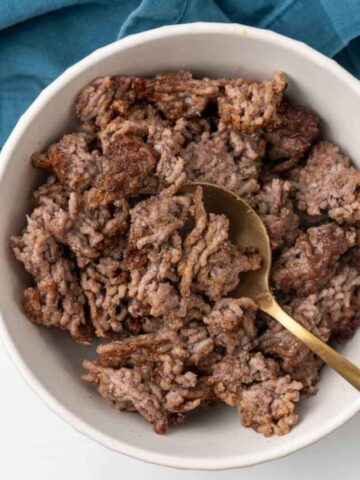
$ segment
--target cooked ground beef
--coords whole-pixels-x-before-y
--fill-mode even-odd
[[[276,288],[286,292],[291,290],[296,291],[301,294],[307,294],[312,293],[325,286],[330,279],[334,272],[336,262],[344,252],[354,245],[356,235],[354,230],[345,230],[333,223],[328,223],[315,227],[309,228],[306,232],[302,232],[298,237],[293,247],[284,250],[274,265],[272,277]]]
[[[142,193],[152,193],[154,190],[154,182],[149,177],[152,172],[155,168],[157,161],[157,155],[153,148],[145,143],[140,137],[132,136],[128,134],[119,134],[114,136],[106,151],[106,156],[108,163],[96,180],[95,185],[106,192],[120,192],[126,196],[135,196]]]
[[[99,154],[97,150],[90,151],[84,134],[70,134],[63,137],[58,143],[51,146],[46,154],[34,154],[32,160],[35,167],[51,170],[64,185],[76,190],[83,190],[87,188],[94,187],[106,193],[113,192],[127,196],[135,196],[142,193],[156,192],[156,182],[149,176],[157,164],[157,156],[155,150],[149,145],[144,143],[140,137],[121,134],[114,136],[106,151],[106,157]]]
[[[270,126],[266,128],[264,136],[267,142],[267,159],[272,162],[275,162],[271,167],[273,171],[278,172],[284,171],[296,165],[317,137],[319,134],[319,118],[315,113],[302,106],[294,106],[284,102],[280,107],[278,111],[278,119],[279,125],[274,128]]]
[[[80,283],[87,300],[89,308],[89,316],[94,327],[96,336],[101,337],[108,336],[111,332],[115,332],[119,333],[123,331],[124,320],[127,318],[127,309],[123,302],[127,292],[128,286],[128,275],[122,268],[122,255],[117,253],[112,252],[107,256],[100,257],[85,267],[81,272]]]
[[[294,210],[294,205],[290,195],[293,188],[291,182],[275,178],[269,183],[264,184],[262,188],[256,197],[256,208],[259,214],[266,226],[270,237],[271,246],[273,250],[277,249],[284,246],[292,246],[295,240],[300,235],[299,222],[299,217]]]
[[[225,298],[217,301],[209,314],[203,318],[205,324],[210,336],[213,340],[215,345],[224,349],[227,354],[232,354],[236,351],[250,351],[256,344],[257,332],[254,323],[257,307],[253,300],[246,298],[235,299],[229,298]]]
[[[275,72],[272,80],[267,80],[262,83],[250,82],[240,79],[229,82],[225,82],[224,94],[219,96],[218,100],[218,104],[220,120],[225,124],[230,124],[237,130],[247,133],[253,132],[266,125],[278,124],[279,120],[277,116],[278,107],[282,99],[282,96],[287,84],[285,76],[280,72]]]
[[[97,150],[90,151],[88,139],[85,134],[77,133],[64,135],[58,142],[50,146],[47,153],[34,153],[32,156],[32,162],[35,167],[55,172],[54,173],[61,183],[75,190],[84,190],[92,186],[97,176],[103,169],[107,163],[105,158],[101,156]]]
[[[150,101],[154,102],[156,107],[170,120],[175,120],[181,118],[186,118],[199,117],[207,105],[210,99],[216,99],[219,93],[219,89],[215,82],[208,79],[197,80],[193,78],[190,72],[181,72],[173,74],[165,74],[157,75],[155,78],[153,91],[149,97]]]
[[[180,189],[188,180],[218,184],[245,198],[259,213],[268,230],[275,259],[271,276],[272,286],[281,304],[295,319],[324,341],[349,339],[360,322],[360,235],[356,232],[360,218],[360,173],[332,142],[315,143],[320,131],[320,118],[308,108],[290,103],[284,96],[287,81],[283,73],[275,73],[272,79],[261,83],[240,79],[195,79],[190,72],[164,73],[151,78],[118,76],[97,78],[80,92],[75,109],[80,122],[76,131],[63,136],[44,152],[32,155],[33,166],[50,172],[47,181],[33,192],[34,208],[21,235],[11,238],[11,248],[35,282],[24,291],[23,304],[29,319],[36,324],[68,330],[76,341],[89,344],[96,336],[108,339],[97,347],[97,361],[84,361],[85,381],[96,386],[100,394],[120,410],[139,412],[159,434],[184,420],[188,411],[222,401],[238,409],[242,425],[265,435],[286,434],[298,420],[295,408],[300,392],[316,394],[322,362],[278,323],[259,311],[250,298],[231,298],[244,272],[258,269],[262,261],[257,251],[250,248],[241,252],[229,239],[229,221],[225,216],[205,212],[201,187],[190,195]]]
[[[247,271],[255,270],[260,267],[261,262],[261,258],[258,252],[246,251],[242,253],[234,245],[227,241],[221,246],[217,252],[210,255],[205,266],[200,266],[198,273],[195,280],[194,288],[199,291],[204,293],[211,299],[216,300],[227,294],[235,289],[239,282],[240,274]]]
[[[299,189],[297,197],[298,201],[298,208],[305,211],[310,215],[318,215],[325,211],[327,212],[328,216],[341,224],[346,223],[354,224],[360,221],[360,172],[352,166],[349,158],[342,155],[338,147],[330,142],[319,142],[312,150],[306,166],[299,170]]]
[[[205,132],[201,137],[199,142],[191,142],[183,151],[182,155],[186,162],[186,172],[189,180],[202,182],[215,183],[224,187],[251,201],[252,195],[259,190],[259,186],[258,179],[260,167],[260,161],[264,153],[264,143],[262,138],[255,137],[225,129],[214,133]]]
[[[298,421],[298,415],[294,413],[295,403],[299,401],[300,395],[299,393],[303,386],[300,382],[291,380],[290,374],[252,384],[241,391],[238,409],[241,420],[243,426],[253,428],[258,432],[266,436],[270,436],[273,434],[282,435],[287,434]]]
[[[22,262],[27,270],[34,278],[37,286],[27,288],[24,293],[23,300],[24,307],[30,320],[37,324],[48,326],[54,326],[64,329],[68,329],[73,337],[78,341],[84,343],[91,343],[91,329],[84,310],[85,298],[79,283],[75,262],[69,258],[65,256],[63,249],[56,241],[49,231],[45,229],[42,220],[41,208],[36,208],[27,220],[27,226],[22,235],[11,239],[11,246],[18,260]]]
[[[239,350],[237,353],[227,354],[220,359],[214,366],[210,382],[214,386],[214,390],[217,397],[226,403],[231,406],[236,406],[242,391],[245,386],[256,382],[264,381],[269,379],[278,377],[280,370],[276,361],[270,358],[266,358],[262,353],[258,352],[254,354],[246,351]]]
[[[119,242],[119,238],[127,229],[128,205],[127,200],[111,193],[106,193],[95,188],[82,192],[72,191],[67,187],[61,184],[53,177],[49,177],[48,182],[34,192],[35,201],[39,206],[38,211],[41,215],[44,226],[59,242],[69,247],[75,255],[79,267],[83,267],[98,257],[105,250]]]

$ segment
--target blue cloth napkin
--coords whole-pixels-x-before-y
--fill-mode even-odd
[[[236,22],[273,30],[303,41],[335,59],[355,75],[360,77],[360,0],[73,0],[0,0],[0,148],[19,117],[44,87],[71,65],[97,48],[130,34],[169,24],[189,23],[197,21]]]

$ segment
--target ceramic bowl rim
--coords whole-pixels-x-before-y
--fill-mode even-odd
[[[311,61],[327,71],[330,75],[335,76],[347,85],[360,98],[360,82],[336,62],[303,43],[271,31],[243,25],[200,22],[191,24],[166,26],[129,36],[108,45],[95,51],[69,68],[40,93],[36,99],[20,118],[5,144],[0,154],[0,185],[13,152],[32,120],[50,99],[54,97],[61,88],[70,82],[82,72],[99,61],[115,53],[153,40],[186,35],[219,34],[237,35],[271,43],[287,49]],[[342,425],[360,410],[360,399],[339,412],[325,423],[316,427],[307,434],[286,444],[278,445],[271,449],[249,454],[241,453],[223,458],[219,457],[210,459],[205,457],[183,458],[179,456],[152,452],[126,443],[103,433],[79,418],[64,406],[43,386],[23,360],[21,354],[10,335],[3,318],[0,304],[0,335],[7,353],[28,384],[47,405],[47,406],[75,429],[88,437],[113,450],[143,461],[181,469],[217,470],[250,466],[285,456],[317,441]]]

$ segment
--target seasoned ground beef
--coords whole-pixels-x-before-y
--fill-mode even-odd
[[[34,192],[34,199],[39,206],[37,210],[41,215],[44,226],[59,242],[69,247],[76,257],[79,267],[83,267],[99,256],[106,249],[110,248],[119,242],[119,238],[127,229],[128,205],[127,200],[111,193],[106,193],[95,188],[82,192],[73,191],[62,185],[53,177],[49,177],[48,182]]]
[[[300,382],[292,380],[289,375],[286,375],[252,384],[241,391],[238,405],[238,409],[242,425],[246,427],[252,427],[258,432],[266,436],[274,434],[281,435],[287,434],[298,421],[298,415],[294,413],[295,403],[299,401],[300,395],[299,393],[303,386]]]
[[[186,162],[186,170],[189,180],[196,181],[215,183],[226,188],[251,201],[252,195],[259,190],[258,178],[260,169],[260,161],[264,153],[264,143],[262,139],[226,129],[221,131],[213,133],[205,132],[201,137],[199,142],[191,142],[183,151],[182,155]]]
[[[205,266],[200,266],[195,283],[194,288],[205,293],[211,299],[216,300],[235,289],[239,282],[240,274],[247,271],[255,270],[260,267],[261,262],[261,258],[257,251],[246,251],[242,253],[235,246],[229,242],[224,242],[217,252],[209,256],[208,260]]]
[[[210,336],[213,340],[215,345],[224,349],[227,354],[232,354],[236,351],[250,351],[256,344],[257,332],[254,323],[257,307],[253,300],[246,298],[235,299],[229,298],[225,298],[216,302],[211,312],[206,316],[203,319]]]
[[[32,160],[35,167],[51,170],[64,185],[76,190],[83,190],[87,188],[94,187],[104,192],[115,192],[129,197],[144,193],[150,193],[156,191],[156,182],[148,177],[155,168],[157,161],[157,154],[151,146],[144,143],[140,137],[121,134],[114,136],[106,151],[106,157],[102,155],[96,150],[90,151],[89,147],[83,134],[70,134],[63,137],[58,143],[51,146],[46,154],[34,154]]]
[[[327,141],[317,142],[322,121],[308,108],[294,104],[284,97],[287,81],[283,73],[274,73],[273,78],[260,83],[242,79],[196,79],[190,72],[161,73],[152,78],[118,76],[97,78],[80,92],[75,107],[79,122],[76,131],[66,134],[44,152],[32,154],[33,165],[50,173],[46,181],[33,192],[33,209],[21,234],[11,238],[11,247],[34,281],[23,293],[24,311],[34,324],[68,330],[75,341],[87,344],[100,337],[96,361],[85,360],[83,380],[96,386],[100,394],[120,410],[139,412],[159,434],[184,420],[189,411],[222,401],[237,409],[242,425],[265,435],[288,433],[298,420],[295,409],[301,393],[315,394],[323,362],[273,319],[260,312],[251,298],[233,298],[243,273],[261,267],[260,254],[251,247],[241,252],[229,239],[229,220],[223,215],[205,212],[201,187],[190,194],[181,188],[188,182],[197,181],[220,185],[245,198],[257,211],[267,227],[275,259],[270,280],[279,302],[295,319],[323,341],[349,339],[360,323],[360,236],[356,229],[360,220],[360,174],[338,147]]]
[[[81,272],[80,283],[85,295],[89,309],[89,315],[97,336],[102,337],[108,336],[112,332],[122,333],[124,327],[124,321],[127,316],[127,308],[122,301],[126,296],[128,285],[128,274],[122,270],[122,254],[119,252],[110,252],[109,256],[100,257],[85,267]]]
[[[85,298],[79,283],[75,262],[65,255],[62,247],[44,227],[40,208],[36,208],[27,220],[27,226],[22,235],[11,239],[11,246],[18,260],[22,262],[27,270],[34,278],[37,286],[27,288],[24,293],[23,302],[25,310],[30,320],[38,325],[53,326],[69,330],[72,336],[78,341],[84,343],[91,343],[91,329],[84,310]]]
[[[312,150],[305,168],[299,171],[298,209],[306,211],[310,215],[320,215],[323,211],[327,212],[328,216],[341,224],[346,223],[354,224],[360,221],[360,172],[352,166],[349,158],[341,154],[339,148],[330,142],[319,142]]]
[[[278,107],[281,101],[283,93],[286,88],[287,84],[285,76],[280,72],[275,72],[272,80],[267,80],[262,83],[250,82],[240,79],[228,82],[225,81],[224,94],[219,96],[218,100],[218,104],[220,120],[225,124],[230,124],[237,130],[247,133],[253,132],[266,125],[275,125],[280,122],[277,115]]]
[[[302,294],[307,294],[315,292],[326,285],[329,281],[334,272],[336,262],[340,257],[344,253],[355,244],[356,231],[350,230],[345,230],[334,223],[328,223],[315,227],[309,228],[306,232],[302,232],[298,237],[293,247],[284,250],[274,265],[272,277],[275,285],[278,289],[286,292],[292,290]]]
[[[199,117],[207,105],[210,99],[216,99],[219,93],[219,89],[215,82],[208,79],[198,80],[193,78],[190,72],[181,72],[173,74],[165,74],[157,75],[155,78],[153,91],[148,98],[165,116],[168,120],[175,120],[181,118],[186,118]]]
[[[280,107],[278,113],[278,120],[279,124],[275,128],[270,126],[266,128],[264,136],[267,142],[267,160],[274,162],[271,169],[276,172],[281,172],[293,167],[300,160],[319,134],[319,118],[315,113],[302,106],[294,106],[284,102]]]
[[[214,366],[210,382],[214,387],[214,391],[217,397],[226,403],[231,406],[236,406],[242,391],[246,386],[255,382],[259,382],[278,377],[280,369],[278,363],[273,359],[264,357],[262,353],[258,352],[254,354],[244,351],[239,351],[235,353],[224,355]]]
[[[106,156],[108,163],[104,169],[97,178],[95,185],[103,191],[120,192],[126,196],[135,196],[141,193],[151,193],[154,189],[154,183],[149,177],[151,173],[155,168],[157,161],[157,157],[156,153],[152,147],[143,142],[142,138],[126,134],[118,134],[113,136],[112,140],[107,149]]]
[[[89,139],[85,134],[77,133],[64,135],[59,141],[51,146],[46,153],[34,153],[32,156],[32,162],[35,167],[52,171],[61,183],[75,190],[85,190],[94,184],[96,178],[105,167],[106,159],[100,155],[97,150],[90,151],[89,144]]]
[[[272,249],[275,250],[285,245],[292,246],[295,240],[300,235],[299,222],[299,216],[295,213],[293,201],[290,197],[293,188],[291,182],[275,178],[269,183],[265,183],[256,197],[255,205],[258,212],[268,230]]]

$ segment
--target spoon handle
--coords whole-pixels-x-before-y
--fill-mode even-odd
[[[259,298],[258,304],[260,308],[275,319],[285,328],[301,341],[327,364],[330,366],[357,389],[360,391],[360,368],[355,365],[340,354],[328,345],[315,336],[287,314],[279,305],[271,294]]]

